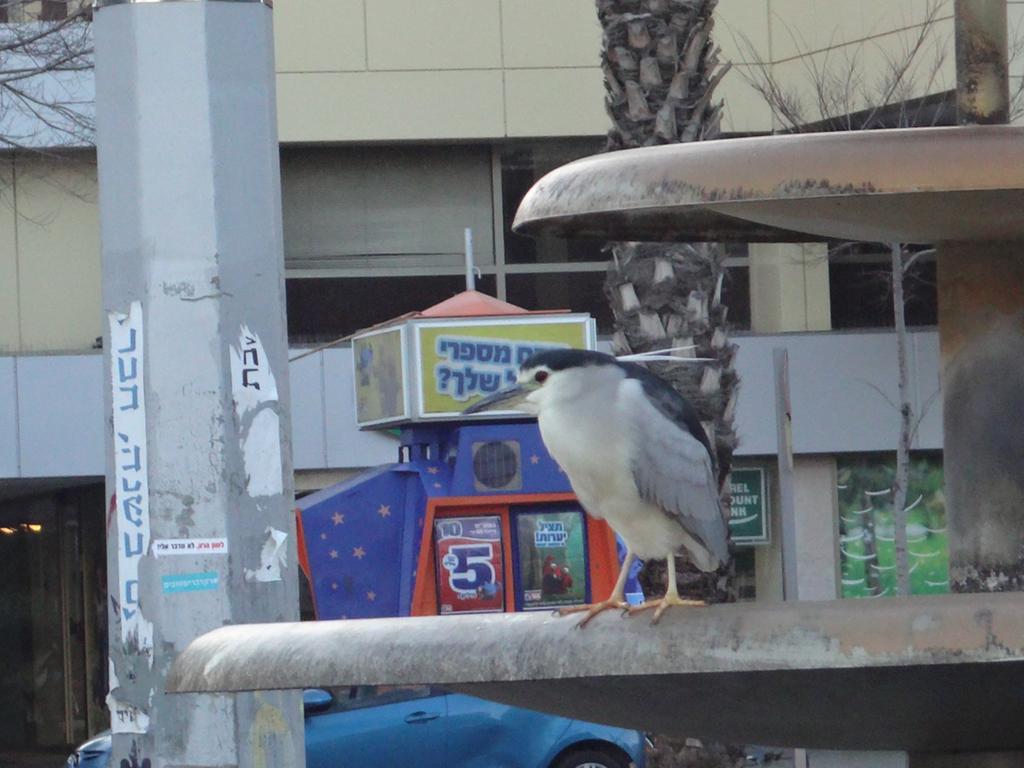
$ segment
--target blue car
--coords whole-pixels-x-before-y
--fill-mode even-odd
[[[349,766],[419,766],[434,768],[644,768],[645,737],[639,732],[573,720],[491,702],[429,686],[360,686],[330,690],[314,689],[304,691],[306,756],[306,768],[345,768]],[[111,745],[109,733],[85,742],[67,761],[68,768],[108,768]]]

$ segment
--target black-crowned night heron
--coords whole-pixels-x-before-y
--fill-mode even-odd
[[[581,627],[602,610],[614,608],[635,612],[653,607],[655,624],[669,606],[704,604],[680,598],[676,584],[675,555],[683,550],[700,570],[711,573],[728,560],[728,531],[722,510],[717,479],[708,438],[692,405],[662,380],[642,366],[598,352],[574,350],[551,350],[537,353],[521,365],[516,385],[491,395],[467,409],[466,414],[490,410],[518,410],[537,415],[541,436],[551,455],[563,469],[583,507],[592,517],[605,519],[624,541],[627,552],[612,594],[604,601],[561,611],[586,611]],[[623,591],[630,566],[636,557],[667,559],[668,588],[664,597],[630,609]]]

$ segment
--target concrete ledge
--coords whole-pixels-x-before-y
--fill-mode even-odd
[[[986,750],[1024,748],[1020,715],[1024,701],[1024,594],[997,594],[884,600],[731,605],[672,611],[654,628],[643,618],[625,619],[606,613],[581,632],[575,629],[576,620],[535,613],[228,626],[196,639],[176,661],[167,682],[169,692],[205,692],[368,684],[435,683],[491,699],[580,718],[667,733],[740,742],[839,749]]]
[[[1024,233],[1024,222],[1018,215],[1024,202],[1024,128],[1000,125],[805,133],[674,144],[612,152],[580,159],[549,172],[532,187],[521,202],[512,229],[521,234],[623,240],[798,242],[839,238],[861,241],[930,243],[950,241],[1020,240]]]

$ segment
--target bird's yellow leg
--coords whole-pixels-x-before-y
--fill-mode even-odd
[[[629,570],[635,557],[628,549],[611,595],[604,601],[583,605],[560,608],[557,614],[564,616],[581,612],[587,613],[576,626],[582,630],[595,616],[606,610],[613,609],[624,610],[629,607],[624,594],[625,584]]]
[[[700,600],[689,600],[681,598],[678,593],[674,555],[670,554],[667,559],[668,583],[666,594],[660,599],[646,601],[638,606],[629,607],[626,612],[631,616],[647,610],[654,609],[654,615],[651,622],[652,625],[657,624],[664,613],[670,606],[691,607],[705,607],[706,603]]]

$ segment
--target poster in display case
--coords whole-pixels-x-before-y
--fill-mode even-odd
[[[445,517],[435,521],[435,558],[437,565],[438,608],[441,614],[481,612],[501,612],[505,610],[504,587],[505,582],[502,525],[500,516]]]
[[[539,609],[584,604],[587,598],[587,569],[584,516],[580,510],[561,507],[542,511],[519,512],[515,517],[518,576],[517,600],[523,610]]]

